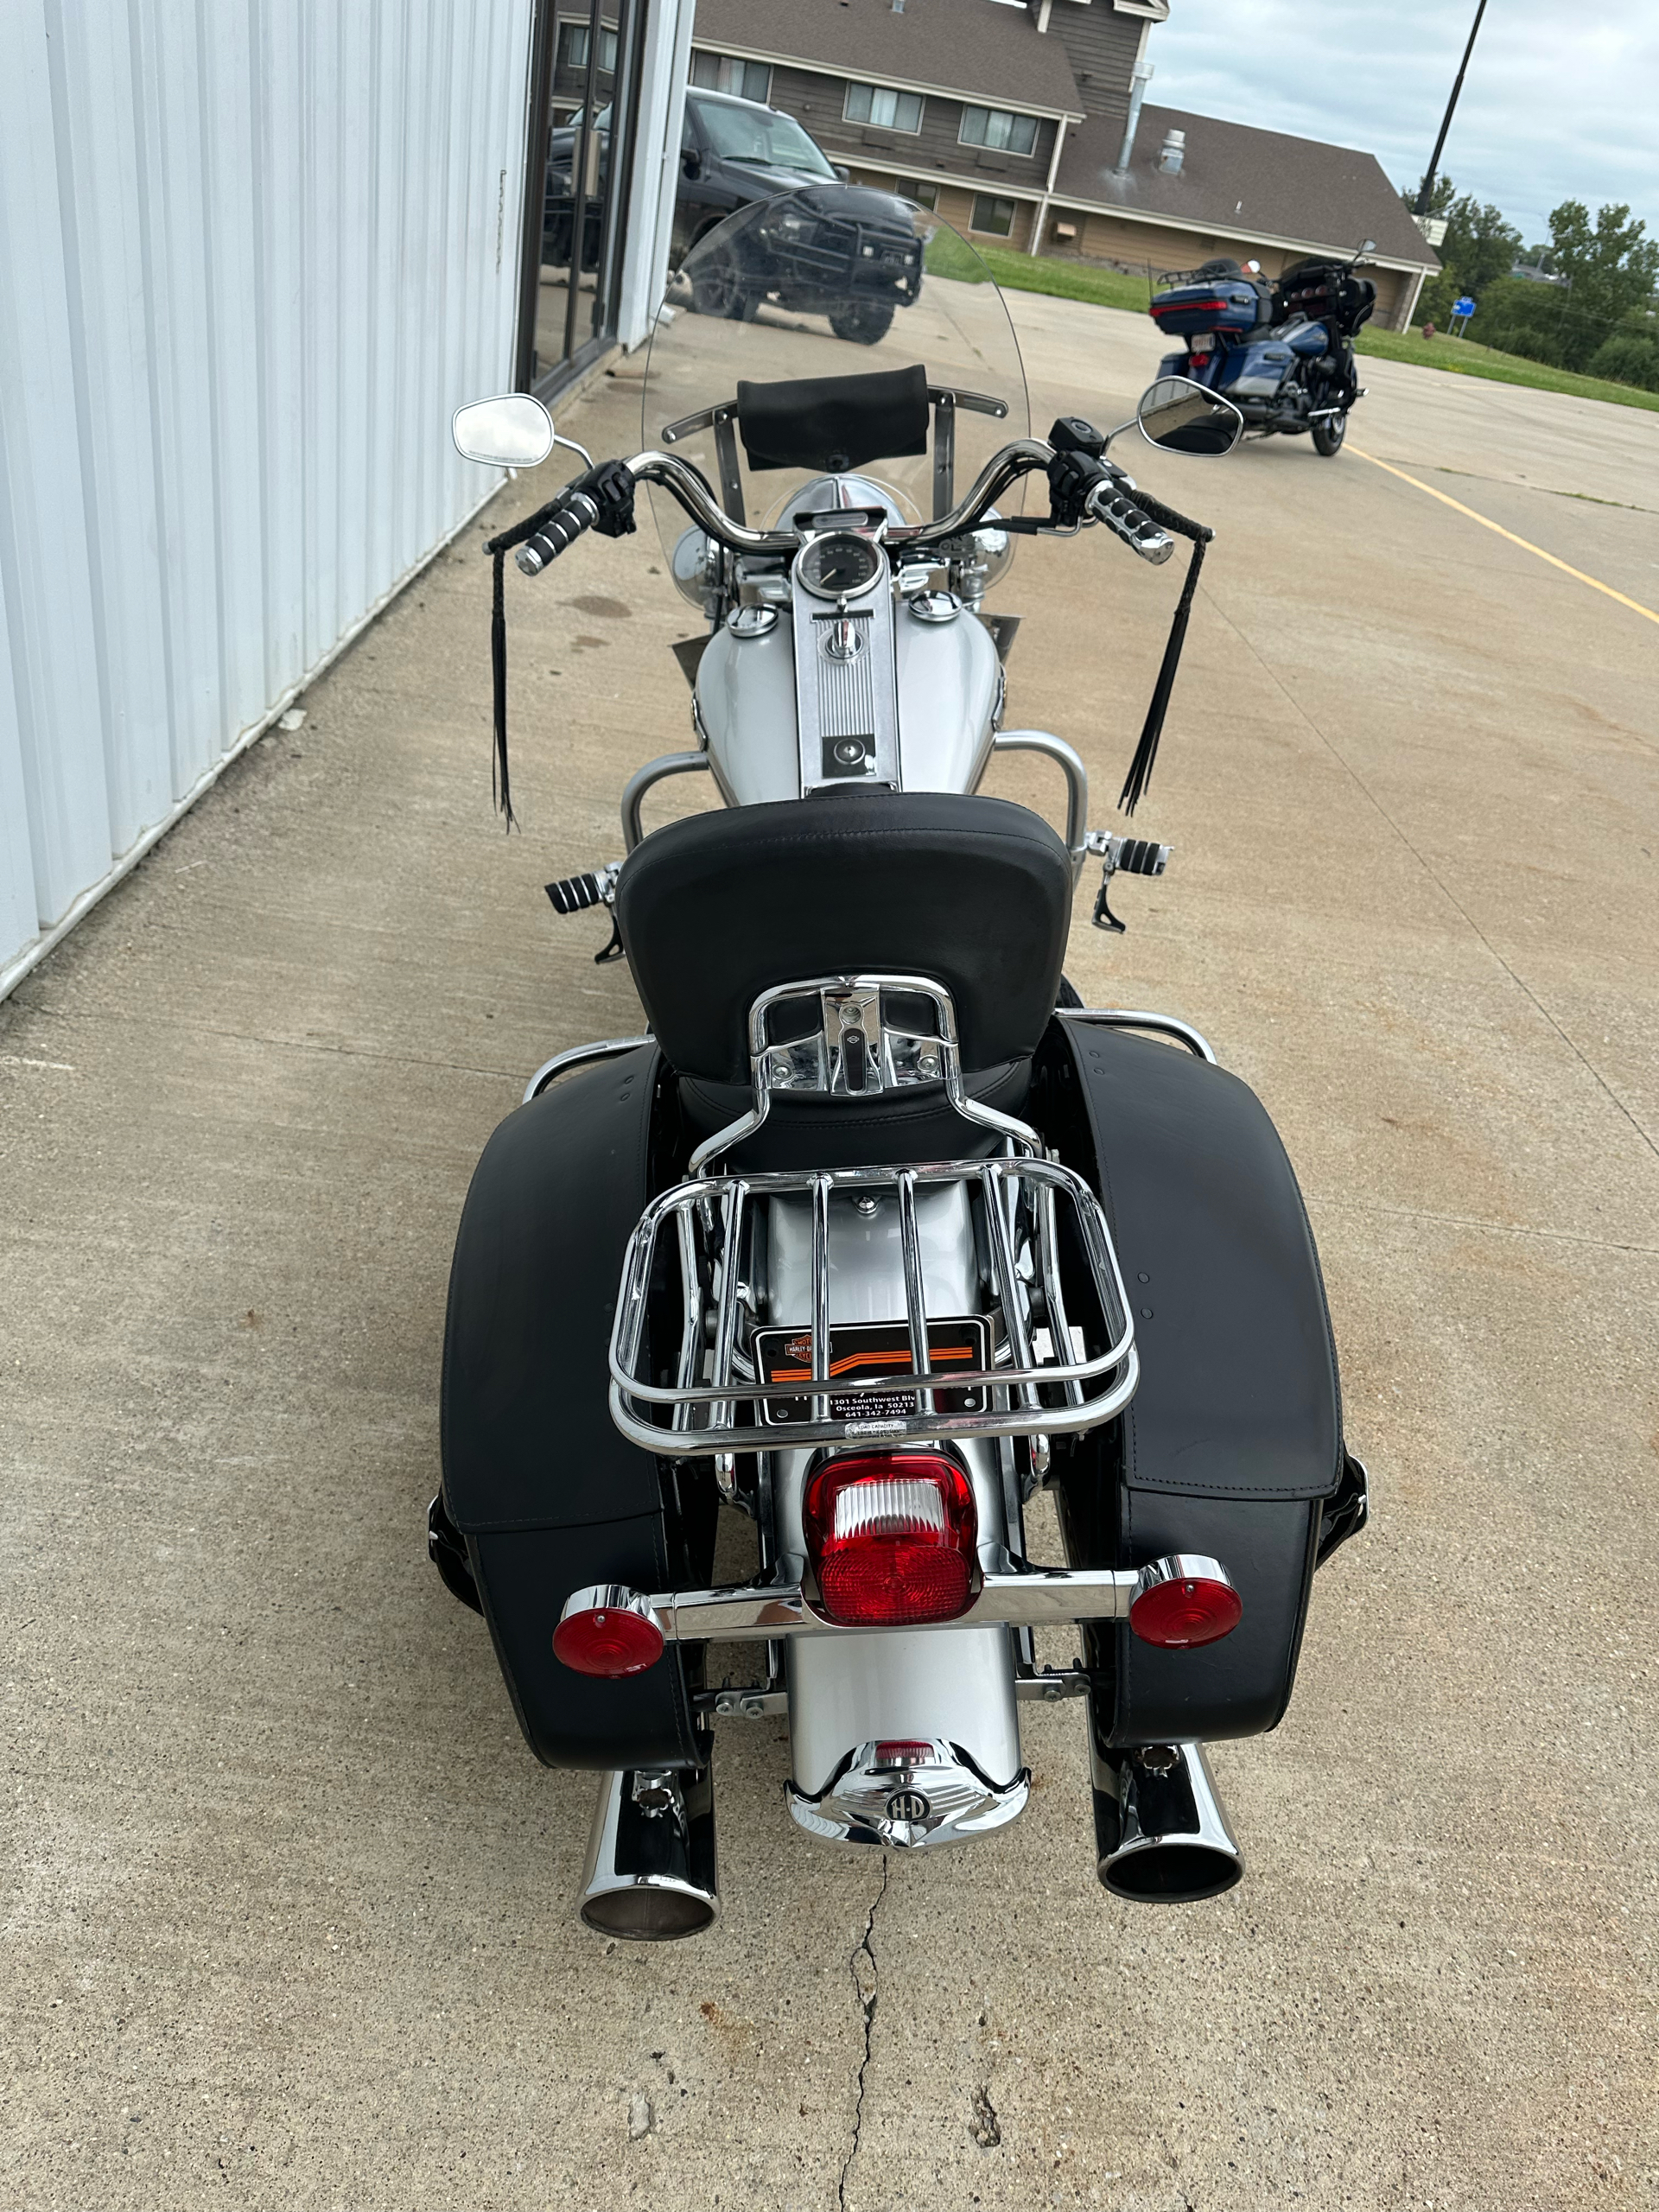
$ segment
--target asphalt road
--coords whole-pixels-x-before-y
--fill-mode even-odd
[[[1070,970],[1090,1002],[1165,1007],[1197,1022],[1277,1116],[1306,1188],[1332,1289],[1353,1443],[1374,1471],[1375,1525],[1319,1578],[1294,1707],[1277,1733],[1216,1754],[1250,1872],[1227,1899],[1163,1912],[1118,1904],[1096,1885],[1078,1713],[1027,1707],[1034,1800],[1011,1831],[928,1864],[826,1853],[786,1820],[781,1728],[733,1725],[719,1752],[724,1916],[706,1939],[662,1949],[605,1945],[572,1917],[593,1785],[538,1770],[522,1746],[480,1623],[447,1599],[423,1556],[448,1251],[475,1155],[541,1058],[638,1020],[626,973],[590,965],[601,927],[552,917],[541,883],[617,852],[616,797],[639,760],[687,742],[685,689],[665,646],[693,628],[650,539],[588,543],[538,588],[512,585],[515,778],[525,834],[507,841],[489,815],[487,575],[474,535],[428,573],[312,693],[303,728],[264,741],[0,1011],[0,1363],[8,1450],[3,2202],[13,2206],[989,2208],[1245,2212],[1262,2207],[1632,2208],[1655,2201],[1655,1669],[1659,745],[1654,623],[1364,459],[1276,441],[1210,466],[1145,453],[1141,480],[1218,527],[1143,829],[1177,847],[1166,880],[1122,887],[1127,938],[1095,935],[1081,899]],[[1649,607],[1659,607],[1659,416],[1374,362],[1353,444]],[[1009,714],[1071,737],[1095,770],[1100,822],[1132,749],[1176,586],[1099,538],[1023,548],[1000,601],[1022,614]],[[1155,364],[1156,336],[1134,317],[1020,298],[1037,427],[1062,409],[1116,420]],[[566,426],[601,450],[633,445],[639,394],[619,378]],[[1043,763],[999,762],[995,787],[1058,809]]]

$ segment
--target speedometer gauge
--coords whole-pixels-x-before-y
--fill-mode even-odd
[[[815,538],[799,555],[795,571],[798,581],[814,595],[831,600],[857,595],[868,590],[883,572],[883,556],[874,543],[849,533],[834,532]]]

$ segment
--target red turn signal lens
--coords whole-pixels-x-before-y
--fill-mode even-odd
[[[804,1508],[804,1533],[825,1615],[840,1624],[877,1626],[919,1625],[957,1618],[969,1605],[978,1529],[972,1491],[962,1466],[941,1452],[895,1452],[836,1458],[821,1466],[808,1483]]]
[[[1152,1645],[1167,1649],[1195,1648],[1217,1641],[1231,1632],[1242,1617],[1242,1599],[1231,1584],[1198,1573],[1159,1580],[1142,1590],[1131,1605],[1128,1621],[1135,1634]]]
[[[604,1678],[622,1678],[643,1672],[656,1662],[664,1649],[664,1638],[653,1619],[626,1606],[609,1605],[583,1609],[563,1618],[553,1633],[554,1655],[563,1664],[584,1675]]]

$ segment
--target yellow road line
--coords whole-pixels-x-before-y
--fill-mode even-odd
[[[1582,572],[1440,491],[1424,483],[1399,468],[1352,446],[1348,450],[1447,505],[1451,508],[1653,622],[1659,623],[1659,613],[1599,580]]]

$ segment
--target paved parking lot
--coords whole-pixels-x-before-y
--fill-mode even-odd
[[[448,1250],[475,1155],[548,1052],[638,1022],[626,971],[591,966],[599,925],[554,918],[541,883],[618,852],[615,801],[638,761],[687,742],[685,688],[666,645],[693,627],[651,540],[594,541],[512,603],[515,779],[525,834],[505,840],[489,814],[487,574],[474,533],[427,574],[310,695],[304,728],[265,740],[0,1011],[0,1371],[9,1446],[4,2202],[22,2206],[957,2208],[1567,2208],[1649,2204],[1659,2191],[1655,2078],[1656,1289],[1659,1287],[1659,742],[1655,622],[1528,549],[1659,608],[1659,416],[1372,361],[1350,450],[1332,462],[1280,440],[1208,466],[1144,453],[1141,480],[1218,527],[1143,829],[1177,847],[1167,878],[1122,889],[1127,938],[1096,936],[1081,899],[1070,970],[1090,1003],[1161,1006],[1194,1020],[1269,1103],[1303,1179],[1332,1293],[1353,1444],[1374,1471],[1375,1526],[1319,1579],[1294,1707],[1277,1733],[1216,1754],[1250,1872],[1225,1900],[1161,1913],[1118,1904],[1096,1885],[1078,1712],[1029,1708],[1030,1812],[995,1840],[927,1864],[824,1853],[785,1818],[782,1727],[734,1725],[719,1753],[724,1915],[708,1938],[664,1950],[604,1945],[572,1919],[593,1785],[538,1770],[522,1747],[480,1622],[447,1599],[423,1557]],[[1138,730],[1176,586],[1101,541],[1024,547],[1000,603],[1022,614],[1009,714],[1080,746],[1103,822]],[[1156,334],[1135,317],[1020,297],[1036,428],[1062,410],[1118,419],[1156,362]],[[607,381],[567,427],[600,451],[637,442],[638,385]],[[1044,763],[999,762],[993,787],[1058,809]]]

